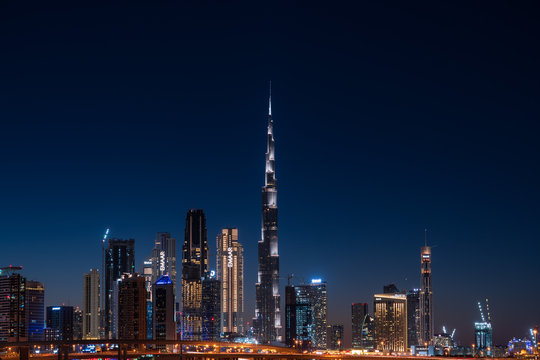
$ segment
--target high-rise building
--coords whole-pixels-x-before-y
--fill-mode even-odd
[[[344,335],[344,325],[327,325],[327,349],[332,350],[339,350],[343,349],[344,343],[343,345]]]
[[[13,267],[9,267],[0,269],[0,341],[6,341],[15,342],[27,340],[26,302],[25,298],[26,294],[26,278],[14,272],[23,268],[21,267]]]
[[[394,283],[386,285],[383,286],[383,293],[385,294],[400,293],[400,291]]]
[[[192,209],[188,211],[186,218],[185,239],[183,247],[182,274],[182,304],[183,308],[182,317],[182,340],[201,340],[202,330],[202,311],[201,307],[202,297],[202,279],[208,275],[208,250],[206,220],[205,215],[202,209]]]
[[[73,313],[73,339],[75,340],[79,340],[83,339],[83,312],[78,306],[74,308]]]
[[[124,274],[118,282],[118,339],[144,340],[147,336],[147,331],[146,326],[147,322],[146,317],[146,290],[144,277],[137,274]]]
[[[408,347],[420,345],[419,338],[420,312],[420,289],[412,289],[407,292],[407,327]]]
[[[171,237],[170,233],[166,232],[158,232],[155,241],[155,245],[152,251],[152,284],[155,284],[161,276],[168,275],[173,285],[173,294],[176,295],[176,239]]]
[[[273,129],[273,122],[271,112],[271,95],[269,102],[265,180],[265,185],[262,189],[262,237],[258,244],[258,279],[256,285],[256,306],[254,324],[255,335],[261,343],[268,343],[274,341],[281,341],[281,325],[279,281],[278,227],[277,184],[275,173],[275,155]]]
[[[376,348],[381,351],[398,352],[403,352],[407,351],[407,299],[405,294],[374,294],[374,301],[375,328]]]
[[[208,277],[202,280],[202,301],[201,305],[202,311],[202,340],[207,341],[219,341],[221,332],[221,282],[215,278]]]
[[[492,356],[493,352],[493,342],[492,327],[491,323],[486,321],[480,322],[475,322],[475,347],[478,355],[482,357],[485,356]]]
[[[156,339],[172,340],[176,339],[175,311],[174,288],[173,283],[170,277],[166,275],[162,275],[153,286],[153,338]]]
[[[123,274],[134,274],[135,270],[135,239],[126,240],[114,238],[108,239],[108,246],[105,252],[105,282],[104,317],[103,321],[104,333],[105,338],[109,339],[113,338],[113,318],[118,315],[112,313],[115,306],[113,300],[113,291],[115,282],[122,277]]]
[[[145,285],[147,297],[147,304],[146,302],[147,310],[147,338],[152,340],[153,336],[153,306],[152,301],[153,289],[152,291],[153,286],[152,279],[153,279],[152,272],[152,255],[143,261],[142,275],[145,279]]]
[[[238,228],[224,228],[217,237],[217,278],[221,284],[222,314],[222,327],[221,331],[226,335],[243,333],[243,313],[244,309],[243,282],[243,248],[238,239]]]
[[[26,304],[26,316],[28,336],[28,341],[44,341],[43,330],[45,327],[45,318],[44,295],[44,286],[41,282],[33,281],[26,281],[26,294],[25,298]]]
[[[49,306],[46,310],[47,317],[46,322],[47,328],[51,329],[53,336],[53,340],[73,340],[73,330],[74,310],[73,306]]]
[[[371,351],[375,349],[375,322],[374,317],[368,314],[365,318],[362,330],[362,344],[361,348],[365,350]]]
[[[100,274],[97,269],[91,269],[90,272],[83,275],[83,304],[82,335],[84,339],[99,339],[100,335]]]
[[[352,348],[359,349],[363,348],[362,337],[363,328],[365,319],[368,314],[368,303],[353,303],[351,307],[352,313]]]
[[[327,289],[326,282],[323,282],[319,279],[313,279],[311,284],[292,286],[286,286],[286,343],[290,346],[299,344],[303,347],[310,345],[315,348],[325,348],[327,345]]]
[[[431,262],[431,247],[427,246],[427,229],[425,234],[425,246],[421,248],[421,280],[420,303],[419,308],[420,310],[419,343],[425,345],[429,345],[433,338],[433,328],[434,324],[433,313],[433,298],[432,285]]]

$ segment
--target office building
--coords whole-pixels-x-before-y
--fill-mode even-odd
[[[275,149],[273,131],[273,122],[271,112],[271,95],[269,102],[265,180],[265,184],[262,190],[262,237],[258,244],[258,277],[256,285],[256,306],[254,324],[255,334],[260,343],[267,343],[275,341],[281,341],[281,325],[279,281],[278,227],[277,184],[275,173]]]
[[[362,330],[362,344],[361,348],[368,351],[373,351],[375,348],[375,322],[374,317],[368,314],[365,318]]]
[[[475,344],[476,354],[480,356],[492,356],[493,346],[492,326],[490,322],[475,322]]]
[[[137,274],[123,274],[121,280],[117,282],[118,302],[118,339],[144,340],[147,336],[146,321],[146,290],[144,277]]]
[[[26,306],[26,316],[28,336],[28,341],[44,341],[43,331],[45,324],[44,286],[41,282],[35,281],[26,281],[26,294],[25,298]]]
[[[421,345],[425,346],[425,344],[420,344],[419,339],[420,313],[420,289],[412,289],[407,292],[407,327],[408,345],[409,347],[414,346]]]
[[[123,274],[134,274],[135,270],[135,239],[126,240],[114,238],[108,239],[108,246],[105,250],[105,282],[104,317],[103,322],[105,339],[109,339],[113,338],[113,318],[117,318],[118,314],[113,314],[113,309],[115,306],[113,299],[113,288],[117,280],[121,278]]]
[[[419,304],[420,313],[419,336],[418,341],[420,344],[429,345],[433,338],[433,297],[432,286],[431,263],[431,247],[427,246],[427,231],[426,229],[425,246],[421,248],[421,287]]]
[[[153,338],[156,339],[172,340],[176,339],[175,311],[174,288],[173,283],[170,277],[166,275],[162,275],[153,286]]]
[[[13,267],[0,268],[0,341],[18,342],[27,340],[26,299],[26,278],[15,272],[23,268],[21,267]]]
[[[152,251],[152,284],[155,284],[163,275],[167,275],[171,280],[173,287],[173,294],[176,295],[176,239],[171,237],[170,233],[166,232],[158,232],[155,241],[155,245]]]
[[[141,272],[145,280],[145,285],[147,297],[146,307],[147,309],[147,316],[146,314],[147,322],[147,338],[152,340],[153,336],[153,306],[152,302],[153,288],[152,278],[153,280],[152,271],[152,256],[151,256],[143,260],[143,266]]]
[[[182,303],[183,307],[182,320],[182,340],[201,340],[202,332],[202,310],[201,306],[202,298],[202,279],[208,275],[208,246],[207,239],[206,218],[202,209],[192,209],[188,211],[186,218],[185,237],[183,248],[182,271]]]
[[[352,348],[359,349],[363,348],[362,337],[364,323],[365,319],[368,314],[368,303],[353,303],[351,307],[352,315],[351,321],[352,325]]]
[[[219,341],[221,332],[221,282],[215,278],[207,277],[202,282],[202,301],[201,305],[202,311],[202,341]]]
[[[76,340],[82,340],[83,338],[83,312],[79,307],[75,307],[73,311],[73,339]]]
[[[400,293],[400,291],[394,283],[390,284],[383,286],[383,293],[386,294]]]
[[[407,299],[405,294],[389,294],[374,294],[374,301],[375,334],[376,342],[376,348],[381,351],[388,352],[403,352],[407,351]]]
[[[238,229],[234,228],[224,228],[217,237],[217,278],[221,284],[222,314],[222,324],[221,332],[227,336],[233,334],[243,334],[244,291],[243,286],[243,248],[238,239]]]
[[[66,341],[74,340],[73,335],[73,331],[74,309],[72,306],[49,306],[46,310],[46,324],[47,328],[51,329],[53,339],[56,340],[68,340]]]
[[[100,272],[96,269],[91,269],[90,272],[83,275],[83,306],[82,333],[83,339],[100,339],[100,314],[101,310],[100,303]]]
[[[300,345],[302,347],[310,347],[324,349],[327,345],[327,284],[319,279],[313,279],[311,284],[292,286],[286,286],[286,343],[290,346]]]
[[[344,330],[344,325],[328,325],[327,328],[327,350],[343,350]]]

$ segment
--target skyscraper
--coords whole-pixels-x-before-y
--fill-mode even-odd
[[[207,277],[202,281],[202,300],[201,304],[202,316],[202,340],[209,341],[219,341],[221,332],[221,282],[215,278]]]
[[[356,349],[363,348],[362,339],[362,332],[365,319],[368,314],[368,303],[353,303],[351,307],[352,315],[352,347]]]
[[[238,229],[234,228],[225,228],[217,237],[217,278],[220,282],[221,286],[222,312],[222,327],[221,331],[226,335],[231,334],[239,334],[243,333],[243,315],[244,307],[243,284],[243,248],[238,239]]]
[[[425,246],[421,248],[421,280],[420,303],[419,307],[420,311],[419,343],[423,345],[430,344],[433,337],[433,328],[434,324],[433,319],[433,296],[432,287],[431,264],[431,247],[427,246],[427,229],[425,232]]]
[[[100,275],[98,269],[91,269],[90,272],[83,275],[83,316],[82,335],[84,339],[99,339],[100,333],[100,287]]]
[[[158,232],[155,241],[155,245],[152,251],[152,284],[155,284],[161,276],[166,275],[169,277],[173,286],[173,294],[176,294],[176,239],[171,237],[170,233],[166,232]]]
[[[26,294],[25,298],[26,304],[26,316],[28,336],[28,341],[44,341],[43,331],[45,324],[44,290],[44,286],[41,282],[33,281],[26,281]]]
[[[0,341],[23,341],[27,340],[27,324],[26,317],[27,313],[25,307],[26,303],[25,299],[26,293],[26,279],[19,274],[12,272],[22,269],[22,267],[13,267],[9,267],[0,269]]]
[[[326,282],[323,282],[319,279],[313,279],[311,284],[292,286],[286,286],[286,343],[291,346],[298,342],[305,346],[310,343],[313,348],[325,348],[327,344],[327,289]]]
[[[147,338],[146,301],[146,290],[144,277],[137,274],[124,274],[118,284],[118,339],[124,339],[143,340]]]
[[[376,348],[383,351],[398,352],[405,352],[407,349],[407,299],[405,294],[374,294],[374,305]]]
[[[74,310],[73,306],[49,306],[46,310],[47,318],[46,320],[47,328],[50,328],[52,332],[54,340],[73,340],[73,330]]]
[[[157,281],[152,288],[153,294],[153,338],[156,339],[172,340],[176,339],[175,309],[174,294],[174,288],[173,283],[170,277],[166,275],[162,275]]]
[[[490,322],[483,321],[481,322],[475,322],[475,344],[476,350],[478,355],[482,357],[487,356],[492,356],[493,347],[492,326]]]
[[[73,339],[76,340],[82,340],[83,338],[83,311],[77,306],[78,307],[74,307],[73,314]]]
[[[186,218],[185,239],[183,247],[182,274],[182,303],[183,307],[182,318],[182,340],[201,340],[202,330],[202,311],[201,307],[202,295],[202,279],[208,275],[208,251],[206,221],[205,215],[202,209],[192,209],[188,211]]]
[[[134,274],[135,270],[135,260],[134,251],[135,240],[133,239],[126,240],[113,238],[108,239],[108,247],[105,251],[105,294],[104,325],[104,334],[106,339],[111,339],[113,331],[112,323],[113,321],[113,310],[114,306],[113,297],[113,291],[115,282],[122,277],[123,274]]]
[[[273,122],[271,112],[271,94],[269,102],[265,180],[265,185],[262,189],[262,237],[258,244],[258,279],[256,285],[256,306],[254,324],[256,336],[262,344],[274,341],[281,341],[281,326],[279,280],[278,228],[277,185],[275,174],[275,155],[273,129]]]
[[[153,286],[152,279],[153,279],[152,272],[152,256],[151,256],[143,260],[142,275],[145,279],[145,284],[147,297],[147,301],[146,305],[147,309],[147,338],[152,340],[153,336],[153,315],[152,310],[153,312],[152,295],[153,291],[152,290]]]
[[[407,327],[408,345],[409,347],[417,345],[420,345],[419,340],[420,311],[420,289],[412,289],[407,292]]]

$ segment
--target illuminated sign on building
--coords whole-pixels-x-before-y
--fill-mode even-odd
[[[161,251],[160,254],[160,271],[163,272],[165,271],[165,251]]]
[[[233,251],[231,247],[228,247],[227,252],[228,252],[227,259],[227,265],[230,269],[231,268],[233,267]]]

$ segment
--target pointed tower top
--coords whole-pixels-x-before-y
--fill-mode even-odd
[[[425,230],[425,247],[427,247],[427,227]]]
[[[271,116],[271,81],[270,79],[269,86],[269,116]]]

